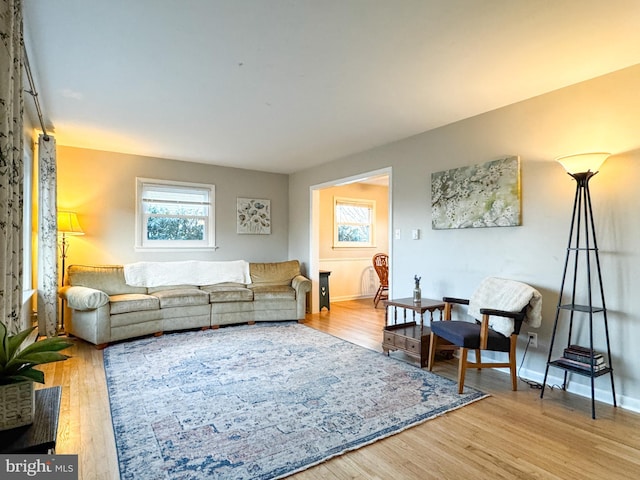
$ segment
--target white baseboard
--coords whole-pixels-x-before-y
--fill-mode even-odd
[[[596,386],[594,389],[595,399],[600,402],[611,405],[613,405],[613,399],[610,387],[610,382],[609,377],[602,376],[600,382],[605,382],[609,388],[603,388]],[[622,395],[617,394],[616,397],[618,407],[620,407],[640,414],[640,400]],[[569,382],[566,391],[573,394],[590,399],[591,395],[590,385],[587,385],[574,382]],[[518,372],[520,377],[542,384],[545,373],[526,369],[522,369]],[[563,382],[563,376],[555,376],[554,373],[555,368],[550,368],[546,384],[547,386],[561,387]],[[509,375],[509,370],[505,368],[494,369],[506,375]]]

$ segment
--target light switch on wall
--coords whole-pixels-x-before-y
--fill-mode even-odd
[[[395,229],[394,236],[394,237],[396,240],[400,240],[401,238],[401,230],[399,229]]]
[[[413,229],[412,232],[412,239],[414,240],[418,240],[420,235],[420,230],[418,229]]]

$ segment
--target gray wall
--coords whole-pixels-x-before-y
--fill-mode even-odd
[[[540,382],[544,372],[565,258],[575,183],[554,160],[558,156],[582,152],[607,151],[613,153],[591,182],[591,189],[607,305],[617,393],[622,406],[640,411],[640,350],[634,344],[640,336],[640,255],[637,243],[640,233],[637,209],[640,201],[637,185],[640,175],[640,136],[638,132],[640,113],[640,65],[506,107],[407,139],[291,175],[289,183],[290,222],[289,255],[306,262],[310,261],[310,186],[386,167],[392,167],[392,230],[401,229],[403,238],[392,241],[392,296],[410,296],[414,274],[422,275],[423,296],[440,298],[444,295],[468,297],[483,277],[493,275],[521,280],[539,289],[543,295],[543,326],[538,330],[539,347],[527,353],[522,373]],[[523,225],[518,227],[454,230],[431,230],[430,181],[433,172],[491,161],[509,155],[521,156]],[[610,383],[607,376],[596,380],[597,397],[611,403]],[[570,390],[589,396],[588,379],[573,376],[569,386]],[[605,349],[601,318],[596,316],[596,349]],[[561,371],[551,369],[549,384],[562,383]],[[577,328],[580,343],[588,344],[583,321]],[[422,232],[421,240],[410,240],[410,231],[417,228]],[[518,363],[524,350],[526,336],[520,336]],[[566,322],[562,322],[561,343],[566,341]]]
[[[156,158],[58,146],[58,209],[76,211],[86,235],[71,238],[68,264],[119,264],[140,261],[161,261],[194,259],[214,261],[240,259],[251,261],[280,261],[288,259],[288,177],[283,175]],[[215,184],[216,190],[216,243],[219,248],[215,251],[185,252],[135,252],[134,247],[135,205],[135,177]],[[241,235],[236,233],[236,197],[271,199],[272,227],[270,235]]]

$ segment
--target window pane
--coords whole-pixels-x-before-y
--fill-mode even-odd
[[[136,227],[136,248],[147,249],[174,249],[215,248],[215,185],[180,182],[174,182],[156,179],[137,178]]]
[[[147,221],[147,240],[204,240],[205,236],[205,221],[201,219],[173,217],[149,217]]]
[[[338,241],[343,242],[370,242],[370,229],[368,225],[357,226],[347,225],[339,225],[338,228]]]
[[[371,223],[371,217],[370,213],[371,211],[368,207],[364,207],[356,205],[344,204],[337,204],[337,223],[354,223],[367,224]]]
[[[152,203],[144,202],[143,205],[144,209],[144,213],[149,214],[179,215],[188,216],[208,216],[208,206],[204,205],[187,205],[171,203],[157,202]]]
[[[338,197],[334,197],[334,247],[351,247],[358,248],[374,246],[373,241],[375,234],[375,200],[342,198]]]

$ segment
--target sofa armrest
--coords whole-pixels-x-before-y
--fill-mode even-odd
[[[302,275],[297,275],[292,279],[291,286],[296,292],[296,302],[297,320],[301,321],[305,319],[306,309],[306,293],[310,291],[312,287],[312,281]]]
[[[59,291],[59,296],[66,301],[69,308],[76,310],[86,311],[87,310],[94,310],[108,303],[109,301],[109,296],[103,291],[87,287],[75,286],[64,286]]]
[[[296,275],[292,280],[291,285],[296,291],[296,295],[303,293],[309,292],[312,286],[312,282],[308,279],[302,275]]]

